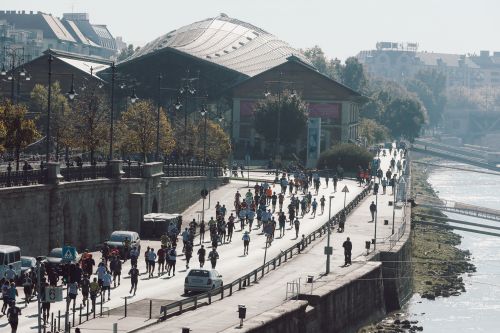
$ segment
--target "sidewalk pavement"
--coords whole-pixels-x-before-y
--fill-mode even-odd
[[[112,316],[91,321],[81,326],[83,332],[108,332],[112,322],[118,323],[118,331],[122,332],[134,330],[151,333],[170,332],[181,332],[182,327],[188,327],[194,332],[219,332],[239,326],[237,311],[239,304],[244,304],[248,310],[246,322],[281,305],[285,302],[287,282],[300,281],[301,292],[307,292],[312,285],[305,283],[307,276],[314,276],[313,289],[333,280],[348,279],[358,270],[363,269],[365,265],[374,265],[374,262],[366,262],[365,242],[373,238],[376,223],[371,223],[371,215],[369,209],[371,202],[378,201],[377,234],[377,249],[388,246],[387,238],[391,235],[393,208],[387,204],[393,199],[389,189],[387,195],[379,195],[377,200],[374,195],[367,196],[363,202],[347,217],[344,234],[333,230],[331,243],[333,250],[331,265],[331,273],[325,276],[326,257],[323,250],[327,243],[327,236],[309,245],[303,253],[295,257],[258,281],[245,289],[221,300],[213,303],[171,318],[161,323],[155,324],[156,320],[149,320],[145,318]],[[353,265],[345,267],[342,244],[349,236],[353,245],[352,257]],[[395,225],[396,231],[402,220],[402,210],[395,210]],[[149,324],[152,325],[143,329],[138,328]],[[391,221],[385,226],[383,220]]]

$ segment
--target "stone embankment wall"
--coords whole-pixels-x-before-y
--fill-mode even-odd
[[[69,244],[77,247],[80,251],[86,248],[92,248],[106,239],[113,230],[139,230],[143,214],[154,212],[180,213],[200,198],[200,191],[206,185],[208,189],[213,189],[226,182],[228,178],[215,178],[208,180],[204,177],[168,178],[162,177],[161,168],[153,169],[143,178],[128,178],[102,179],[57,183],[44,185],[4,188],[0,189],[0,244],[16,245],[22,247],[22,255],[46,255],[51,248]]]
[[[310,293],[299,294],[299,300],[291,300],[272,310],[248,320],[239,332],[266,333],[295,332],[308,333],[355,332],[361,327],[371,322],[379,320],[389,312],[400,308],[409,298],[412,292],[411,269],[411,240],[408,230],[390,251],[382,251],[374,253],[367,258],[368,262],[357,262],[353,264],[354,270],[342,277],[325,283]],[[227,332],[237,331],[228,328]]]

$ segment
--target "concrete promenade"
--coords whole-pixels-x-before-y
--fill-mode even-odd
[[[348,216],[344,233],[332,232],[331,242],[333,249],[330,275],[324,275],[325,271],[326,257],[323,253],[323,249],[327,242],[326,235],[306,248],[304,252],[265,276],[256,283],[233,295],[193,311],[188,311],[181,315],[170,318],[164,322],[155,325],[156,319],[148,320],[145,311],[135,317],[111,316],[93,320],[81,325],[82,332],[110,332],[110,328],[113,322],[118,323],[118,331],[125,332],[136,330],[143,332],[181,332],[182,327],[188,327],[194,332],[205,332],[240,331],[237,310],[239,304],[244,304],[247,309],[247,316],[244,327],[248,328],[254,325],[258,325],[275,311],[282,311],[282,307],[285,301],[287,282],[300,281],[301,292],[306,293],[311,288],[311,284],[304,283],[310,275],[314,277],[313,290],[332,281],[349,281],[378,263],[364,261],[366,257],[365,243],[374,237],[375,225],[371,220],[369,209],[371,202],[376,200],[375,195],[370,195]],[[389,206],[389,201],[394,200],[391,191],[388,187],[387,194],[378,194],[377,239],[377,249],[389,248],[388,238],[392,232],[393,206]],[[352,261],[352,266],[343,267],[344,259],[342,243],[349,236],[353,244]],[[395,209],[395,231],[402,222],[402,209]],[[390,158],[383,158],[382,163],[382,170],[387,171]],[[362,188],[357,185],[349,187],[352,192],[356,192]],[[292,306],[303,301],[288,301],[285,306]],[[336,198],[343,198],[343,193],[337,191]],[[263,249],[258,247],[259,256],[263,255]],[[325,221],[326,216],[319,216],[320,220]],[[329,212],[327,203],[324,215]],[[389,220],[388,224],[384,226],[384,220]],[[142,329],[139,327],[152,325]],[[329,193],[334,190],[329,188]],[[292,229],[286,232],[291,233]]]

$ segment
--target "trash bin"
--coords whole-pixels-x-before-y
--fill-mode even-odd
[[[365,249],[369,250],[371,245],[370,246],[371,242],[370,241],[366,241],[365,244]]]
[[[179,221],[182,221],[182,216],[179,214],[155,213],[145,214],[141,223],[140,234],[141,238],[146,239],[159,239],[163,234],[167,233],[174,227],[178,228]]]

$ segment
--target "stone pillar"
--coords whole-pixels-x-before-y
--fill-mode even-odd
[[[113,160],[111,161],[110,162],[111,174],[111,178],[114,179],[121,179],[124,173],[122,170],[122,160]]]
[[[143,165],[143,176],[144,178],[148,178],[159,177],[163,175],[163,163],[161,162],[155,162],[151,163],[147,163]]]
[[[128,230],[135,231],[140,233],[140,228],[144,213],[145,203],[145,193],[139,193],[130,193],[129,195],[130,205],[130,209],[129,214],[130,212],[129,225],[127,229],[126,226],[121,226],[123,231],[124,229]]]
[[[60,163],[58,162],[48,162],[47,164],[46,162],[47,172],[47,184],[58,184],[63,178],[61,174],[60,173]]]

